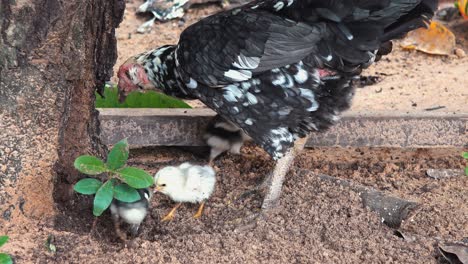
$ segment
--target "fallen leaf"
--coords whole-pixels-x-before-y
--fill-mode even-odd
[[[401,44],[404,49],[408,49],[412,50],[415,49],[427,53],[437,55],[449,55],[453,54],[455,47],[455,37],[453,33],[447,28],[438,22],[432,21],[428,28],[420,28],[410,32],[408,34],[402,42]]]
[[[468,0],[458,0],[456,3],[456,5],[458,8],[460,12],[464,19],[468,19]]]

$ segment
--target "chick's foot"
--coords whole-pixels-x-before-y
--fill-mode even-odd
[[[197,212],[193,217],[195,219],[197,219],[201,217],[202,215],[202,214],[204,207],[205,202],[202,202],[199,207],[198,211]]]
[[[174,219],[175,212],[181,205],[181,203],[178,203],[161,221],[163,222],[170,221]]]
[[[120,223],[118,221],[114,221],[114,229],[116,233],[116,235],[121,239],[119,240],[126,241],[127,239],[127,235],[121,230]]]

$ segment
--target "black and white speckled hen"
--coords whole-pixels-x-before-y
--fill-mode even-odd
[[[334,124],[342,111],[348,109],[354,92],[350,81],[382,55],[390,52],[389,41],[402,36],[409,31],[424,26],[432,16],[437,6],[437,0],[257,0],[235,9],[221,12],[203,19],[184,30],[177,45],[165,46],[132,57],[120,67],[118,74],[121,99],[135,89],[158,89],[167,94],[182,98],[199,99],[223,117],[240,127],[258,144],[280,163],[285,159],[282,166],[289,166],[292,159],[286,159],[296,139],[307,137],[310,132],[323,130]]]

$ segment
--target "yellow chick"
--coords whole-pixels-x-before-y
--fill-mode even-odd
[[[171,166],[166,167],[157,172],[154,178],[156,185],[155,192],[160,192],[170,197],[174,201],[178,203],[161,221],[168,221],[173,219],[175,212],[184,202],[195,203],[200,203],[200,206],[197,212],[193,217],[198,219],[202,214],[203,208],[206,200],[210,197],[214,190],[216,179],[214,170],[209,166],[205,166],[193,165],[189,163],[183,163],[177,167]]]

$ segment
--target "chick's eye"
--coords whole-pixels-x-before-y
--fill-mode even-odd
[[[162,187],[165,187],[167,185],[165,184],[161,184]]]

